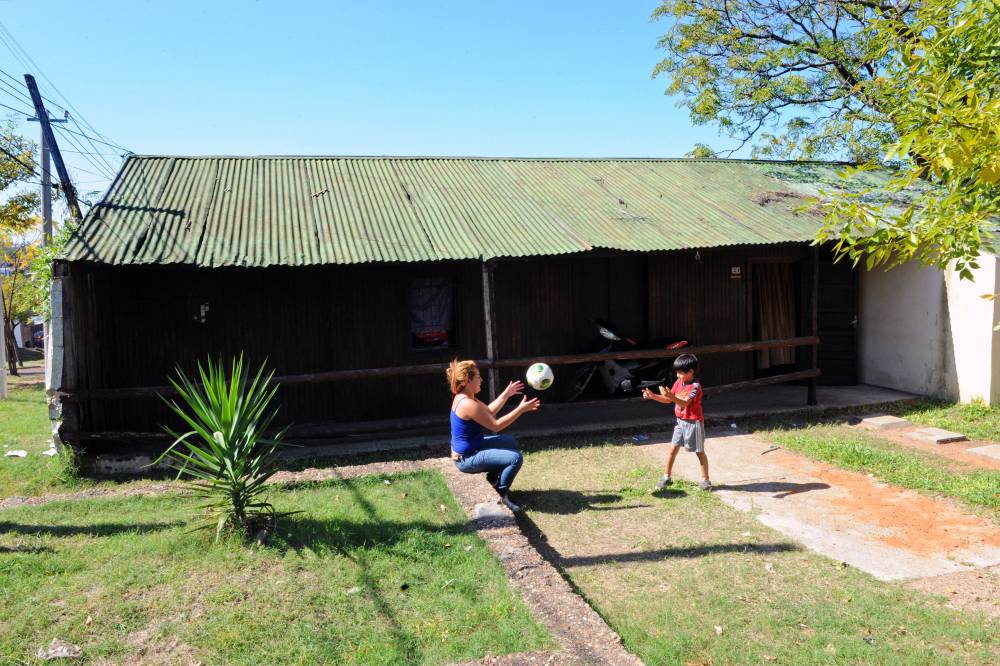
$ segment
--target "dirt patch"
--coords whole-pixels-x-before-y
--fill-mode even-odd
[[[944,499],[927,497],[913,491],[877,482],[865,474],[842,470],[826,463],[812,461],[780,449],[771,455],[773,461],[843,491],[841,496],[828,499],[830,503],[855,520],[876,525],[882,532],[872,536],[884,544],[920,555],[958,551],[983,546],[1000,548],[1000,529],[991,521],[963,511]]]
[[[120,663],[130,666],[176,665],[195,666],[202,663],[198,658],[196,649],[174,637],[158,637],[159,625],[151,624],[141,630],[131,632],[128,636],[126,642],[134,651]]]
[[[163,482],[131,486],[93,489],[67,493],[54,493],[31,497],[16,496],[0,500],[0,510],[23,506],[38,505],[61,501],[76,501],[101,498],[142,497],[184,492],[184,482]],[[277,473],[268,483],[274,484],[286,484],[324,481],[334,479],[345,479],[374,474],[391,474],[418,470],[426,467],[432,459],[420,460],[389,461],[358,465],[321,468],[311,468],[296,472],[285,471]]]
[[[68,493],[54,493],[31,497],[16,496],[0,500],[0,510],[23,506],[38,505],[61,501],[74,501],[110,497],[141,497],[158,495],[182,491],[182,484],[174,482],[166,482],[162,483],[145,484],[132,487],[118,488],[103,488],[86,490]]]
[[[346,479],[378,474],[393,474],[417,471],[432,465],[436,459],[427,459],[388,461],[375,462],[366,464],[317,468],[308,468],[297,472],[285,471],[279,472],[271,478],[270,483],[279,484],[286,484],[310,482],[318,482],[339,479]]]
[[[1000,566],[974,571],[966,571],[939,576],[908,581],[905,585],[909,588],[943,596],[947,599],[946,605],[952,608],[984,613],[995,618],[1000,618]]]

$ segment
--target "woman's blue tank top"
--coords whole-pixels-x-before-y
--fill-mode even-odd
[[[454,452],[464,456],[469,456],[478,452],[482,448],[484,428],[473,420],[465,420],[458,416],[453,408],[450,414],[451,434],[451,447]]]

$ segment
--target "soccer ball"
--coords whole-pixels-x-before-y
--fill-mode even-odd
[[[528,368],[526,375],[526,380],[529,385],[537,390],[545,390],[551,386],[554,380],[554,376],[551,367],[544,363],[536,363]]]

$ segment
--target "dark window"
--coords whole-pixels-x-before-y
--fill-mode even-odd
[[[451,281],[445,278],[428,278],[416,280],[410,290],[411,345],[415,349],[444,349],[450,347],[452,340],[451,329],[452,325],[453,291]]]

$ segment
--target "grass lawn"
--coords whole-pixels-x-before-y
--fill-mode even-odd
[[[209,532],[189,533],[186,521],[195,501],[182,497],[114,498],[26,506],[0,512],[0,663],[23,663],[55,637],[82,646],[85,662],[143,660],[150,662],[399,664],[404,663],[444,663],[551,647],[551,641],[508,585],[502,568],[479,537],[465,531],[465,517],[437,472],[426,472],[304,485],[270,493],[278,510],[305,510],[284,520],[271,546],[259,550],[234,543],[213,544]]]
[[[960,500],[973,507],[987,507],[993,511],[994,516],[1000,518],[1000,471],[986,469],[963,472],[953,471],[946,460],[927,452],[904,448],[872,434],[842,425],[814,425],[796,429],[776,429],[758,433],[761,437],[792,450],[846,469],[871,473],[881,481],[927,493],[949,496]]]
[[[45,493],[72,490],[83,483],[76,478],[67,460],[60,456],[49,457],[40,455],[50,447],[50,427],[43,388],[11,388],[8,400],[0,400],[0,451],[25,450],[28,454],[26,458],[0,457],[0,498],[21,495],[37,495]]]
[[[622,637],[626,646],[649,664],[767,663],[794,664],[1000,664],[1000,642],[995,621],[946,609],[942,600],[887,583],[803,549],[753,518],[684,483],[654,496],[650,491],[661,470],[658,464],[632,445],[610,445],[530,451],[517,483],[514,499],[525,504],[528,529],[540,529],[546,537],[538,540],[565,574]]]
[[[964,404],[947,403],[936,401],[923,400],[897,408],[894,413],[910,420],[914,423],[942,428],[959,432],[974,440],[982,440],[1000,442],[1000,407],[986,405],[980,401]]]

